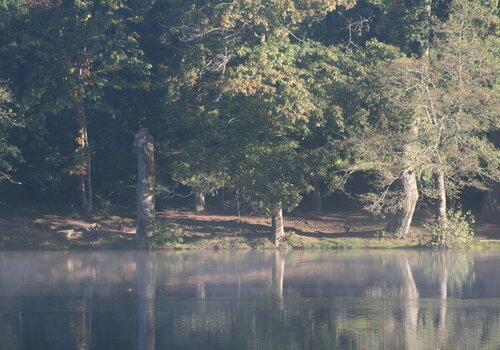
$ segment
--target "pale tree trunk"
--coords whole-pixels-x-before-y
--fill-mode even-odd
[[[436,217],[437,221],[442,229],[447,229],[447,208],[446,195],[445,178],[444,173],[441,169],[435,174],[436,182],[436,186],[438,193],[438,199],[436,211]]]
[[[488,189],[483,195],[482,202],[482,211],[484,215],[491,216],[497,216],[500,212],[500,183],[490,179]]]
[[[424,50],[424,56],[426,60],[427,70],[428,70],[429,59],[429,55],[431,39],[431,30],[430,30],[432,23],[431,24],[432,16],[432,0],[427,0],[425,4],[425,11],[429,27],[429,31],[427,34]]]
[[[413,218],[416,206],[419,197],[415,171],[405,171],[400,178],[401,190],[403,193],[402,203],[398,211],[394,216],[388,226],[388,230],[394,234],[397,238],[406,238],[408,235]]]
[[[284,236],[284,229],[283,216],[282,209],[278,209],[276,210],[275,210],[272,216],[272,230],[275,246],[279,246],[280,243]]]
[[[147,128],[142,128],[135,136],[134,146],[137,155],[138,165],[138,170],[136,194],[137,204],[136,237],[136,245],[141,248],[146,246],[146,239],[153,235],[153,229],[151,225],[155,218],[154,177],[155,168],[154,161],[154,142],[153,138],[148,132]]]
[[[77,108],[78,135],[77,142],[78,147],[77,152],[78,158],[77,163],[78,171],[80,178],[80,189],[82,209],[86,214],[91,214],[93,210],[93,197],[91,175],[91,160],[92,160],[88,134],[86,116],[83,106],[80,102]]]
[[[137,275],[138,303],[138,326],[139,350],[154,350],[156,347],[156,314],[155,305],[156,283],[156,271],[152,255],[139,255],[137,258],[137,267],[136,271]]]
[[[195,195],[195,211],[198,212],[203,212],[206,210],[206,206],[205,195],[203,192],[199,191],[197,191]]]

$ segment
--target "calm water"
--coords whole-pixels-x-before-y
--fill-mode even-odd
[[[500,253],[467,254],[462,252],[368,251],[310,252],[285,253],[265,252],[142,253],[126,252],[32,252],[0,253],[0,350],[31,349],[121,349],[334,349],[500,349]]]

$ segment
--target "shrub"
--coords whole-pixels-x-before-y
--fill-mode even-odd
[[[443,228],[435,221],[424,224],[424,229],[421,233],[420,238],[425,245],[437,247],[445,247],[449,248],[454,247],[460,247],[466,245],[471,242],[474,236],[471,226],[475,221],[474,218],[470,212],[463,212],[459,210],[454,211],[450,209],[447,214],[447,227]]]
[[[151,247],[162,247],[166,245],[178,244],[183,243],[183,233],[182,229],[169,220],[163,219],[157,219],[151,224],[154,231],[153,235],[147,239],[148,245]]]

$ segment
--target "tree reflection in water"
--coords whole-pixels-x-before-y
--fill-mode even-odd
[[[409,257],[404,257],[401,263],[402,279],[402,295],[404,307],[404,311],[405,319],[404,317],[405,333],[404,337],[405,339],[405,349],[410,350],[416,349],[417,330],[419,303],[419,295],[411,267],[409,261]]]
[[[0,254],[0,349],[187,349],[200,348],[223,349],[284,349],[303,348],[326,349],[495,349],[500,342],[500,274],[497,270],[500,254],[493,253],[471,254],[460,252],[371,251],[315,252],[295,252],[125,253],[30,253]]]
[[[156,312],[155,307],[156,285],[156,270],[152,254],[139,253],[136,257],[137,291],[137,298],[138,340],[138,350],[155,350],[156,334]]]
[[[91,323],[92,317],[91,310],[92,312],[91,303],[92,292],[91,288],[87,288],[86,292],[81,299],[76,299],[71,301],[70,306],[72,310],[71,321],[71,326],[75,343],[75,350],[89,350],[91,347],[91,340],[92,336],[91,333],[92,327]]]

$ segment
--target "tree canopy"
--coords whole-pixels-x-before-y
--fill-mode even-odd
[[[345,191],[345,181],[351,174],[365,174],[367,208],[378,214],[391,215],[405,209],[411,220],[418,198],[408,198],[408,188],[419,193],[421,201],[439,201],[439,183],[446,187],[445,196],[459,195],[464,188],[484,188],[500,180],[498,150],[493,141],[498,129],[498,17],[495,3],[476,0],[431,1],[305,0],[256,1],[252,0],[208,1],[151,0],[142,2],[101,0],[5,0],[0,3],[0,187],[6,198],[17,193],[30,193],[33,198],[56,198],[80,204],[88,214],[104,203],[117,202],[131,206],[136,173],[132,141],[139,128],[148,127],[156,142],[157,200],[164,206],[172,196],[231,194],[249,208],[273,215],[277,210],[292,211],[309,192],[326,188],[330,191]],[[436,176],[444,181],[433,183]]]

